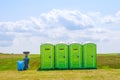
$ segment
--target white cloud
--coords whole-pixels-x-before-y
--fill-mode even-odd
[[[111,46],[109,46],[105,47],[105,45],[115,44],[118,43],[118,45],[120,45],[119,40],[120,40],[120,36],[117,34],[120,34],[120,28],[117,26],[120,26],[120,18],[119,14],[120,12],[118,12],[114,15],[109,15],[103,16],[100,12],[84,13],[81,12],[77,10],[60,10],[54,9],[47,13],[43,13],[38,17],[31,17],[27,20],[23,20],[12,22],[11,21],[5,22],[0,22],[0,35],[4,35],[2,36],[0,36],[0,50],[3,52],[14,52],[18,53],[23,51],[24,50],[28,50],[32,52],[33,53],[39,53],[39,45],[42,43],[50,42],[54,43],[63,42],[67,43],[76,42],[84,42],[82,43],[88,42],[92,42],[97,43],[99,48],[98,51],[101,52],[105,52],[109,51],[110,48],[111,50]],[[119,51],[118,46],[117,47],[114,45],[117,49],[115,49],[116,52]],[[114,41],[118,41],[118,42],[114,42]],[[101,47],[103,48],[105,49],[101,49]],[[5,45],[8,44],[10,45]]]

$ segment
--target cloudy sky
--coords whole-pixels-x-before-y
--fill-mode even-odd
[[[116,53],[120,52],[120,0],[0,0],[0,52],[9,53],[22,53],[22,51],[29,51],[32,53],[37,53],[41,52],[39,50],[40,44],[48,42],[56,44],[57,43],[62,42],[70,44],[70,43],[74,42],[83,43],[92,42],[97,44],[97,49],[98,53],[112,53],[112,52]]]

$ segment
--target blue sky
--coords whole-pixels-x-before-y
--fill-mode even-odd
[[[83,12],[101,12],[103,15],[108,14],[113,14],[119,10],[120,8],[119,4],[120,2],[119,0],[114,0],[116,1],[112,0],[0,0],[0,11],[1,9],[0,16],[1,14],[0,19],[0,21],[6,21],[11,20],[13,21],[22,19],[26,19],[30,17],[30,16],[34,16],[36,17],[40,15],[40,13],[47,12],[48,12],[53,9],[62,9],[75,10],[79,10]]]
[[[75,42],[84,43],[89,42],[93,42],[97,44],[98,48],[98,53],[120,52],[119,48],[120,46],[120,17],[120,5],[119,7],[120,0],[68,0],[0,0],[0,48],[0,52],[15,53],[20,53],[25,50],[29,50],[33,53],[39,53],[39,45],[46,42],[50,42],[55,44],[61,42],[70,43]]]

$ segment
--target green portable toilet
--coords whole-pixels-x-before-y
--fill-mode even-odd
[[[42,44],[40,47],[40,68],[41,70],[54,69],[54,45],[47,43],[46,44]]]
[[[97,61],[96,56],[97,58],[96,54],[97,56],[96,48],[96,44],[92,43],[86,43],[85,45],[84,43],[83,50],[83,64],[84,68],[90,68],[88,69],[97,68]]]
[[[78,69],[82,68],[82,65],[83,60],[82,56],[83,58],[82,51],[82,45],[78,43],[73,43],[69,45],[69,69]]]
[[[58,69],[68,69],[68,45],[66,44],[60,43],[56,45],[55,48],[55,68]]]

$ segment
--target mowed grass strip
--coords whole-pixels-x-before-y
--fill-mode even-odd
[[[112,69],[108,70],[104,69],[98,69],[96,70],[57,70],[51,71],[53,70],[49,71],[38,71],[34,70],[20,71],[1,71],[0,74],[0,79],[3,80],[120,80],[120,69]]]

